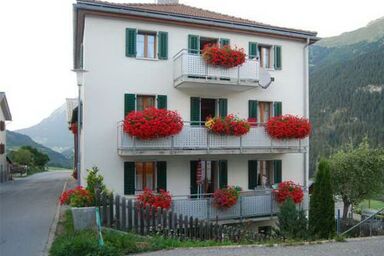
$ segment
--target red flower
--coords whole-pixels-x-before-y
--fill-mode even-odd
[[[77,134],[78,132],[78,128],[77,123],[71,123],[70,130],[71,130],[73,134]]]
[[[160,208],[164,209],[168,209],[171,207],[172,197],[170,193],[162,189],[160,189],[158,194],[156,194],[151,190],[147,188],[144,188],[144,192],[136,197],[136,199],[139,203],[139,207],[143,207],[150,206],[156,208],[154,209]]]
[[[209,64],[216,66],[221,66],[225,68],[230,68],[238,66],[244,63],[246,54],[244,53],[244,49],[231,48],[228,45],[221,47],[217,44],[212,45],[208,44],[204,46],[202,53],[203,59]]]
[[[245,120],[244,119],[240,119],[231,114],[225,117],[221,117],[207,118],[205,125],[207,129],[216,134],[222,135],[226,135],[241,136],[249,132],[250,128],[250,124]]]
[[[301,139],[306,137],[310,135],[311,129],[311,125],[308,119],[303,117],[301,118],[296,116],[290,115],[285,115],[281,116],[274,117],[269,120],[266,125],[266,130],[269,135],[274,138],[281,139]]]
[[[146,109],[143,111],[133,111],[128,114],[125,118],[124,123],[124,131],[130,135],[142,139],[153,139],[170,136],[177,134],[181,131],[183,127],[183,123],[181,118],[177,112],[163,109],[157,109],[152,107]]]
[[[219,189],[214,192],[213,197],[213,203],[216,208],[221,209],[226,209],[230,208],[236,204],[239,197],[239,193],[241,190],[241,188],[228,186],[227,188]]]
[[[68,190],[62,193],[59,199],[61,205],[65,204],[70,205],[74,207],[84,207],[91,206],[93,203],[93,197],[89,191],[85,189],[81,186],[79,186],[73,189],[69,190]]]
[[[301,203],[303,201],[304,195],[303,191],[300,185],[293,183],[295,182],[289,181],[285,181],[280,183],[279,182],[278,189],[274,190],[275,196],[277,202],[282,203],[288,198],[291,198],[295,204]]]

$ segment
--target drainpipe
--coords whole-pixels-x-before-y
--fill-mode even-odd
[[[309,51],[308,47],[310,44],[310,39],[308,38],[307,37],[306,44],[303,50],[304,52],[303,56],[304,60],[304,66],[303,64],[304,70],[303,74],[304,80],[303,96],[304,108],[304,116],[305,118],[309,118],[309,101],[308,97],[309,91]],[[304,178],[303,186],[307,189],[309,176],[308,164],[309,160],[309,154],[308,156],[309,148],[309,138],[308,140],[308,144],[303,156]]]

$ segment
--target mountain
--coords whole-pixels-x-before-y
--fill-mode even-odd
[[[68,158],[61,154],[32,140],[29,136],[21,134],[16,132],[10,131],[7,130],[6,136],[7,146],[7,150],[14,150],[22,146],[31,146],[48,155],[50,159],[48,163],[49,166],[68,168],[72,168],[73,164],[72,158]]]
[[[310,170],[312,174],[315,169],[315,164],[317,159],[322,156],[327,156],[345,144],[349,143],[358,144],[365,135],[372,146],[384,146],[384,23],[384,17],[370,23],[365,27],[333,37],[322,39],[310,48],[310,116],[313,127],[313,131],[310,142]]]
[[[52,149],[56,151],[61,152],[73,148],[73,136],[68,129],[67,125],[66,116],[66,105],[64,104],[56,110],[49,116],[36,125],[24,129],[16,130],[16,132],[26,135],[32,138],[36,142]]]

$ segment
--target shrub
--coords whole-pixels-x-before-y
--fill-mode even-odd
[[[218,44],[210,45],[209,44],[204,46],[202,53],[203,59],[209,64],[215,66],[220,66],[226,68],[230,68],[238,66],[244,63],[246,55],[243,49],[232,48],[228,45],[221,47]]]
[[[335,220],[334,213],[335,215],[334,201],[331,183],[330,172],[330,166],[328,161],[322,160],[319,163],[318,170],[315,179],[314,187],[310,202],[309,219],[309,225],[313,236],[326,239],[330,238],[334,235],[335,231]]]
[[[216,190],[213,195],[213,206],[219,209],[226,209],[230,208],[236,204],[240,194],[241,188],[239,187],[235,187],[229,186],[226,188],[224,188]]]
[[[245,120],[237,117],[232,114],[229,115],[225,117],[220,117],[208,118],[205,124],[206,128],[210,131],[216,134],[223,135],[228,135],[241,136],[249,132],[250,128],[250,124]]]
[[[308,235],[307,224],[307,220],[303,210],[297,210],[296,206],[292,199],[288,197],[280,207],[280,212],[277,214],[278,218],[278,225],[277,223],[278,230],[278,234],[282,236],[283,238],[288,239],[306,239]]]
[[[285,202],[288,198],[292,199],[295,204],[299,204],[303,201],[304,195],[303,191],[300,185],[293,183],[295,182],[289,181],[285,181],[280,183],[279,182],[278,189],[274,190],[275,195],[277,202],[281,203]]]
[[[61,204],[65,204],[69,205],[73,207],[86,207],[93,206],[94,202],[94,199],[91,193],[86,189],[80,186],[79,186],[74,189],[68,190],[62,193],[59,199]]]
[[[301,139],[306,137],[310,135],[311,129],[311,125],[308,119],[303,117],[301,118],[296,116],[290,115],[285,115],[281,116],[274,117],[269,120],[266,125],[266,130],[269,135],[273,138],[280,139]]]
[[[124,131],[130,135],[144,140],[149,139],[153,139],[170,136],[177,134],[181,131],[183,127],[183,123],[181,118],[177,112],[163,109],[159,109],[151,107],[146,109],[143,111],[133,111],[128,114],[125,118],[124,123]]]
[[[171,207],[172,197],[170,193],[164,190],[160,189],[158,194],[156,194],[151,190],[147,188],[145,188],[143,193],[137,196],[136,198],[139,202],[140,203],[140,207],[144,207],[149,206],[156,208],[168,209]]]
[[[95,191],[97,190],[101,192],[105,192],[106,191],[106,187],[103,181],[104,181],[104,177],[100,174],[99,175],[99,170],[97,167],[93,167],[93,168],[87,170],[88,174],[86,179],[87,181],[87,185],[86,189],[93,195],[91,196],[95,196]]]

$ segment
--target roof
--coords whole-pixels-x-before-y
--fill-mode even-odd
[[[1,110],[3,111],[5,118],[5,120],[10,121],[12,120],[12,118],[8,103],[6,97],[5,92],[0,92],[0,102]]]

